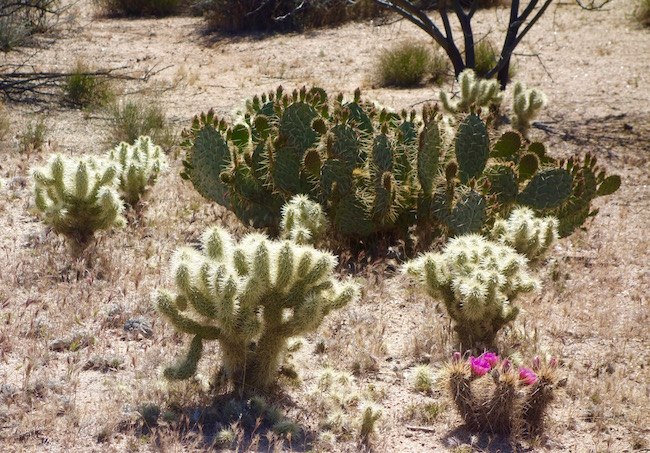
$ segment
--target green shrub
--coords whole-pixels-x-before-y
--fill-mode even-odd
[[[60,4],[60,0],[23,0],[19,2],[7,1],[0,1],[0,51],[8,51],[15,47],[23,44],[27,38],[33,34],[46,31],[50,25],[50,17],[59,15],[61,11]]]
[[[44,116],[40,116],[36,117],[33,117],[26,123],[24,131],[18,135],[19,152],[28,154],[35,151],[40,151],[46,143],[46,136],[48,132],[48,126],[46,125]]]
[[[166,16],[176,13],[183,2],[182,0],[94,0],[104,14],[116,16]]]
[[[440,83],[449,70],[449,63],[447,59],[438,54],[434,54],[429,43],[404,41],[380,53],[377,72],[382,86],[410,87],[420,84],[427,76],[431,76],[436,82]]]
[[[477,75],[481,78],[485,76],[496,64],[498,60],[498,56],[491,42],[486,39],[484,39],[475,44],[475,63],[474,70]]]
[[[171,128],[168,124],[166,116],[160,105],[145,99],[137,99],[124,102],[114,102],[109,108],[111,128],[111,145],[116,145],[123,142],[134,143],[139,136],[150,136],[153,142],[158,144],[168,151],[175,144],[175,137]]]
[[[89,67],[79,61],[70,73],[65,79],[63,87],[65,100],[75,106],[84,108],[101,106],[111,102],[114,98],[114,94],[108,81],[92,73]]]

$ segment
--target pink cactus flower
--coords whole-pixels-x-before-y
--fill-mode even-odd
[[[487,362],[492,368],[496,366],[500,360],[499,356],[491,352],[484,352],[480,357],[487,361]]]
[[[506,359],[502,361],[502,368],[503,372],[505,372],[509,371],[512,365],[510,360]]]
[[[460,352],[454,352],[452,357],[452,361],[453,363],[457,363],[460,362],[461,356]]]
[[[532,369],[535,370],[539,370],[541,365],[541,361],[538,355],[533,358],[533,362]]]
[[[537,377],[535,373],[530,369],[523,367],[519,367],[519,379],[524,383],[527,385],[531,385],[535,383],[537,379]]]
[[[550,368],[556,368],[558,363],[557,358],[554,357],[550,359],[549,364]]]
[[[482,376],[489,372],[491,367],[487,360],[481,356],[476,358],[474,357],[470,357],[470,363],[472,372],[478,376]]]

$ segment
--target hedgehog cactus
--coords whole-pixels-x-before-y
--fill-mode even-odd
[[[525,255],[531,261],[544,255],[551,245],[558,237],[558,231],[559,222],[555,217],[549,216],[542,218],[536,217],[532,209],[524,207],[519,207],[512,211],[508,219],[498,219],[491,230],[490,235],[493,239],[503,243],[513,248],[518,252]]]
[[[535,88],[527,90],[522,82],[516,82],[514,86],[513,97],[513,109],[512,126],[521,133],[524,137],[528,137],[528,131],[532,121],[543,107],[546,106],[547,101],[546,96],[543,92]]]
[[[119,163],[121,170],[119,187],[123,198],[128,205],[135,206],[147,189],[156,182],[160,174],[168,169],[167,160],[160,146],[154,145],[150,137],[146,136],[139,136],[132,146],[123,142],[110,151],[108,156],[109,160]]]
[[[461,361],[459,353],[455,353],[454,359],[443,371],[451,397],[470,431],[506,434],[522,431],[533,437],[542,433],[544,426],[544,417],[553,398],[554,389],[559,386],[556,358],[544,364],[537,356],[533,361],[532,368],[519,367],[515,368],[509,360],[502,360],[493,353],[487,352],[478,357],[471,357],[465,361]]]
[[[165,376],[170,379],[187,379],[195,373],[204,341],[218,340],[222,356],[222,372],[237,388],[266,390],[275,382],[288,339],[316,329],[328,313],[343,306],[359,297],[357,284],[339,282],[332,275],[337,259],[328,253],[287,241],[273,241],[260,234],[250,234],[237,244],[224,229],[214,227],[203,233],[201,252],[187,247],[178,248],[172,259],[172,274],[179,292],[175,295],[161,289],[156,296],[157,309],[180,331],[193,336],[187,357],[176,366],[166,369]]]
[[[440,99],[444,109],[453,114],[465,112],[469,112],[471,106],[475,105],[479,107],[488,107],[492,104],[499,105],[502,101],[502,95],[497,80],[488,80],[477,78],[475,72],[471,69],[466,69],[459,74],[457,79],[460,86],[460,98],[457,102],[453,103],[449,100],[449,95],[446,91],[442,90],[440,94]]]
[[[321,205],[311,200],[305,195],[296,195],[286,204],[282,207],[282,218],[280,226],[282,237],[286,238],[299,244],[315,244],[325,233],[327,225],[327,220],[323,212]]]
[[[51,156],[46,166],[30,170],[35,182],[34,191],[35,205],[45,223],[51,226],[59,233],[75,241],[83,247],[92,237],[96,231],[124,225],[126,219],[122,216],[123,206],[117,191],[117,178],[119,166],[113,163],[87,156],[75,159],[65,157],[59,153]]]
[[[499,329],[516,318],[519,309],[511,303],[518,294],[533,291],[538,287],[538,282],[528,274],[527,259],[510,247],[488,240],[477,234],[469,234],[450,239],[442,253],[428,253],[405,264],[401,270],[424,285],[429,295],[443,300],[448,315],[453,319],[460,344],[478,349],[492,346]]]

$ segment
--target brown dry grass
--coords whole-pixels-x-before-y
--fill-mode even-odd
[[[0,203],[0,451],[182,451],[207,449],[215,432],[206,383],[218,362],[217,349],[210,344],[197,381],[170,386],[160,379],[160,369],[180,355],[184,341],[153,309],[150,294],[160,287],[171,288],[167,261],[175,247],[195,241],[206,226],[218,222],[240,235],[245,231],[231,214],[204,200],[178,176],[181,166],[177,151],[172,150],[171,170],[146,199],[140,216],[132,215],[127,228],[104,234],[80,257],[71,256],[63,240],[30,215],[31,198],[28,168],[43,162],[52,148],[70,154],[105,152],[108,117],[48,106],[49,143],[40,151],[21,155],[16,137],[38,106],[8,105],[10,132],[0,143],[2,191]],[[555,6],[532,32],[521,52],[539,52],[541,59],[519,57],[517,78],[548,93],[550,102],[533,131],[557,157],[593,151],[608,170],[623,175],[623,186],[615,195],[597,202],[600,212],[585,230],[559,242],[538,272],[543,281],[543,291],[520,302],[525,311],[501,339],[503,346],[525,355],[547,352],[560,358],[568,382],[550,411],[546,437],[532,442],[533,450],[616,451],[647,449],[650,441],[650,343],[648,295],[650,287],[648,216],[650,209],[650,77],[643,56],[650,54],[646,32],[631,25],[620,0],[613,0],[611,10],[589,14],[567,4]],[[393,38],[422,37],[420,32],[404,22],[377,28],[369,24],[352,24],[301,35],[275,36],[262,40],[200,36],[201,19],[122,20],[94,19],[87,3],[79,3],[73,20],[62,26],[57,40],[35,56],[38,67],[57,69],[84,57],[103,67],[127,65],[139,72],[155,64],[173,64],[143,88],[161,103],[178,129],[188,125],[192,115],[213,106],[220,115],[228,115],[248,96],[283,84],[286,88],[315,82],[328,90],[350,93],[359,85],[367,96],[399,110],[438,97],[431,87],[408,90],[375,89],[367,81],[381,45],[387,47]],[[439,389],[426,396],[413,390],[412,375],[415,365],[429,362],[434,369],[451,354],[450,325],[433,300],[414,291],[409,281],[394,274],[385,261],[368,265],[361,274],[365,295],[360,302],[333,315],[318,333],[308,336],[294,358],[303,382],[270,398],[309,433],[307,437],[283,443],[266,441],[261,431],[260,449],[304,450],[322,431],[322,417],[314,404],[317,378],[326,366],[352,373],[351,390],[383,408],[372,443],[374,451],[507,451],[512,447],[506,439],[469,435]],[[364,448],[354,430],[335,444],[316,443],[315,451],[356,451]],[[137,409],[145,403],[158,407],[162,413],[158,427],[147,426]],[[124,323],[137,318],[152,326],[152,337],[124,331]],[[477,12],[477,33],[487,33],[499,9]],[[352,430],[358,429],[360,410],[353,405],[345,412]],[[422,415],[425,406],[439,404],[443,411],[431,420]],[[73,340],[66,350],[52,350],[60,338]],[[125,85],[122,92],[142,91],[142,85]]]

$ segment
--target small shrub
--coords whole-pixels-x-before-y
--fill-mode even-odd
[[[384,50],[379,57],[378,72],[381,85],[386,86],[411,87],[420,84],[426,75],[431,73],[433,61],[430,45],[423,43],[417,43],[404,41],[391,48]]]
[[[66,78],[63,87],[65,100],[75,106],[84,108],[101,106],[110,102],[114,99],[114,95],[108,81],[101,79],[101,77],[91,73],[91,69],[82,62],[78,62],[74,68]]]
[[[46,142],[46,136],[48,132],[48,127],[45,122],[45,119],[42,115],[37,118],[31,118],[27,123],[23,132],[18,136],[19,152],[27,154],[33,152],[42,150],[42,149]]]
[[[180,0],[95,0],[95,4],[100,8],[103,13],[112,16],[156,16],[160,17],[170,15],[176,13],[183,2]]]
[[[0,140],[4,140],[9,133],[11,126],[11,122],[6,108],[3,102],[0,99]]]
[[[650,0],[639,0],[634,10],[634,16],[637,21],[644,27],[650,27]]]
[[[498,60],[498,56],[491,42],[484,38],[475,45],[475,61],[474,72],[480,77],[484,77],[496,64]]]
[[[57,16],[61,13],[60,0],[24,0],[19,2],[14,2],[4,1],[0,2],[0,51],[6,52],[17,46],[24,44],[25,40],[34,34],[46,31],[49,27],[49,21],[52,16]]]
[[[113,146],[123,142],[132,143],[140,136],[147,136],[151,137],[152,141],[160,146],[167,151],[175,144],[175,138],[173,132],[168,124],[166,116],[159,104],[150,102],[146,99],[138,99],[125,102],[117,102],[112,104],[109,108],[111,128],[111,136],[110,141]]]

